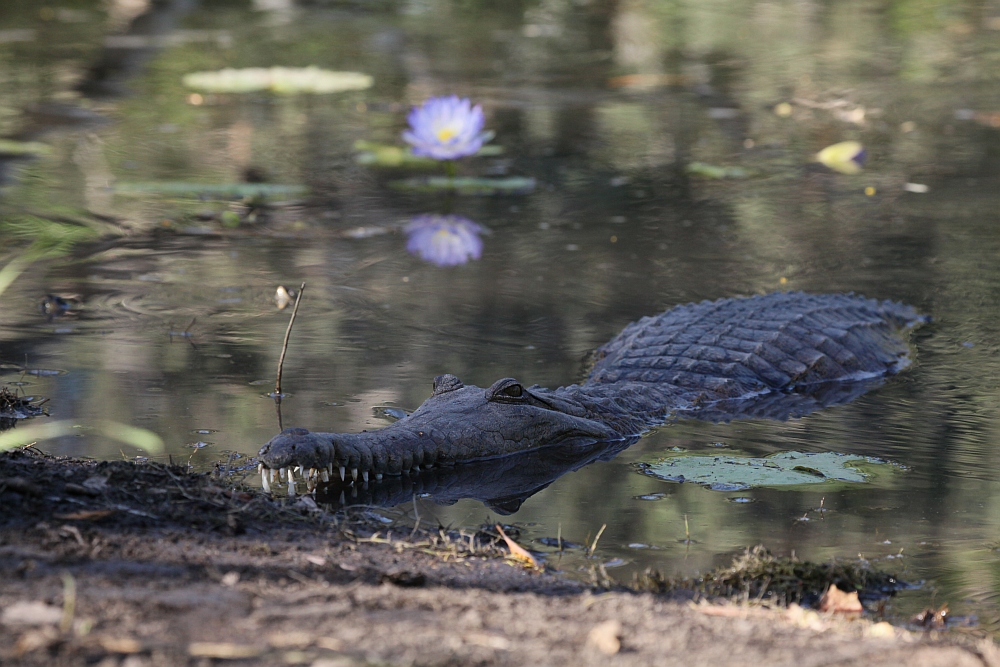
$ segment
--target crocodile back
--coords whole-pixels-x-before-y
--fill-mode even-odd
[[[630,382],[673,386],[707,401],[749,397],[756,394],[833,381],[866,379],[892,374],[908,364],[908,343],[899,331],[924,320],[912,307],[889,301],[879,301],[849,294],[814,295],[797,292],[785,292],[739,299],[724,299],[677,307],[659,316],[644,318],[626,327],[620,334],[595,352],[596,362],[584,386],[606,385]]]

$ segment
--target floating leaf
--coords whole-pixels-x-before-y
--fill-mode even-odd
[[[391,182],[391,186],[396,189],[409,192],[426,193],[453,192],[460,195],[476,195],[480,196],[501,195],[517,195],[528,194],[535,188],[536,182],[534,178],[526,177],[485,178],[467,177],[443,177],[414,178]]]
[[[182,197],[229,199],[235,199],[301,195],[307,192],[306,186],[262,183],[235,183],[209,184],[169,181],[161,182],[145,182],[119,183],[114,186],[115,193],[126,196],[151,195],[166,195]]]
[[[811,454],[791,451],[779,453],[765,458],[756,458],[741,456],[681,456],[669,457],[643,468],[644,473],[669,481],[703,484],[714,490],[733,491],[762,486],[772,487],[822,483],[831,481],[860,483],[868,480],[869,474],[857,466],[884,464],[881,460],[831,452]]]
[[[0,139],[0,156],[30,157],[51,154],[51,147],[46,144],[39,142],[25,142],[8,139]]]
[[[749,177],[749,172],[745,169],[741,167],[727,167],[712,165],[701,162],[692,162],[687,165],[686,169],[687,173],[694,175],[717,180],[726,179],[744,179]]]
[[[307,93],[323,94],[366,89],[373,85],[373,77],[361,73],[332,71],[311,66],[304,68],[291,68],[283,67],[234,69],[228,68],[216,71],[206,71],[187,74],[183,78],[184,85],[191,88],[216,93],[240,93],[262,91],[268,91],[284,94]]]
[[[361,165],[394,168],[436,168],[440,165],[440,161],[431,158],[414,155],[411,148],[359,140],[354,145],[354,150],[359,151],[355,157],[356,162]],[[479,149],[475,156],[483,157],[500,155],[504,153],[503,147],[494,145],[485,145]]]
[[[856,141],[844,141],[827,147],[817,153],[816,160],[828,168],[844,174],[856,174],[860,172],[867,156],[863,145]]]

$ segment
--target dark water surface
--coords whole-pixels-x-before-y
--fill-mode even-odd
[[[11,258],[28,246],[16,223],[26,215],[85,219],[113,234],[32,266],[0,297],[0,380],[48,398],[52,417],[88,423],[109,419],[150,429],[163,437],[169,454],[204,469],[236,452],[248,458],[279,429],[270,392],[288,314],[274,306],[276,286],[308,284],[284,370],[284,424],[352,432],[386,424],[374,407],[415,408],[430,392],[431,378],[447,371],[482,387],[504,376],[552,387],[582,379],[587,354],[634,320],[685,302],[789,289],[854,292],[911,303],[935,320],[914,335],[915,362],[909,370],[854,402],[790,422],[678,423],[652,433],[612,460],[564,476],[502,520],[523,526],[522,542],[546,552],[540,538],[591,541],[605,523],[594,560],[572,550],[549,562],[583,576],[600,564],[620,580],[648,567],[688,576],[725,562],[751,544],[816,560],[861,555],[926,585],[889,603],[898,615],[947,602],[953,614],[974,614],[991,633],[1000,629],[1000,265],[1000,4],[938,0],[817,2],[685,2],[580,0],[498,3],[413,0],[406,2],[160,2],[9,2],[0,3],[0,135],[42,141],[51,151],[33,161],[5,162],[0,245]],[[407,173],[357,164],[354,141],[398,143],[408,108],[432,95],[453,93],[481,102],[503,155],[463,161],[463,174],[534,177],[531,195],[480,198],[401,194],[389,184]],[[763,455],[790,450],[882,457],[906,469],[882,484],[725,492],[640,475],[635,463],[656,461],[674,449]],[[191,71],[273,65],[322,67],[371,74],[372,89],[334,95],[192,95],[180,78]],[[403,228],[413,215],[460,214],[487,229],[481,260],[441,268],[407,253]],[[114,188],[136,182],[236,183],[248,176],[310,189],[260,211],[184,195],[123,195]],[[810,162],[822,147],[848,138],[864,142],[870,159],[860,175],[839,175]],[[475,500],[444,506],[419,499],[421,520],[468,528],[499,517]],[[114,458],[141,453],[83,430],[43,445],[52,453]],[[46,293],[77,296],[71,315],[48,317],[38,307]],[[728,180],[705,177],[693,163],[743,169]],[[219,223],[225,210],[243,217],[237,229]]]

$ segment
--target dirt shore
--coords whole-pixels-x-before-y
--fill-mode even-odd
[[[529,570],[503,559],[507,550],[486,540],[385,525],[370,511],[324,513],[307,500],[292,505],[205,475],[166,465],[55,459],[26,450],[0,456],[0,665],[90,665],[132,667],[159,665],[310,665],[318,667],[365,665],[824,665],[1000,666],[1000,652],[993,643],[945,633],[910,633],[883,623],[837,618],[802,609],[775,610],[706,603],[619,590],[597,590],[556,575]]]

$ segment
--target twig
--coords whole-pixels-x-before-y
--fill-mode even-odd
[[[300,286],[295,302],[289,323],[285,333],[282,349],[279,359],[275,389],[274,395],[276,400],[280,399],[282,393],[281,388],[281,384],[283,365],[292,327],[294,323],[301,298],[306,286],[304,281]]]
[[[598,532],[589,550],[589,556],[592,558],[596,550],[597,545],[600,538],[607,526],[607,524],[603,524],[601,528]]]
[[[63,612],[60,624],[60,630],[64,633],[68,632],[72,629],[75,611],[77,597],[76,592],[76,584],[75,580],[69,572],[62,573],[63,587]]]

